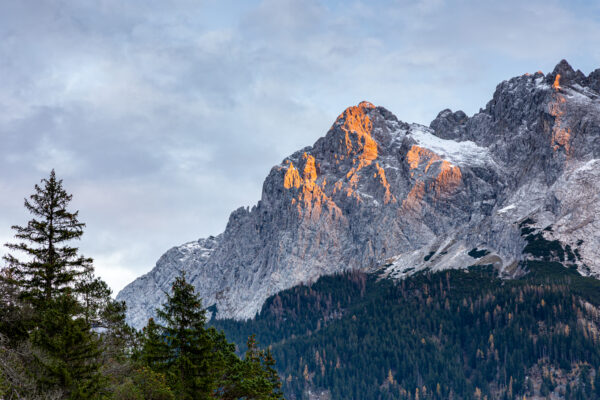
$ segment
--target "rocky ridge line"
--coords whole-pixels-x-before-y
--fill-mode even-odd
[[[600,68],[587,76],[572,69],[563,59],[550,74],[527,74],[499,84],[490,103],[471,118],[460,111],[442,110],[429,127],[404,123],[384,108],[365,102],[345,110],[336,120],[328,132],[313,145],[295,153],[272,168],[263,185],[261,200],[253,208],[240,208],[232,213],[223,235],[199,241],[197,248],[188,244],[169,250],[157,263],[155,268],[123,289],[116,298],[126,301],[129,307],[128,321],[136,327],[144,326],[180,268],[187,270],[207,306],[216,305],[218,318],[251,319],[269,295],[303,282],[347,269],[374,268],[383,265],[388,276],[400,278],[421,269],[461,268],[476,263],[493,264],[508,277],[518,273],[528,239],[520,225],[527,218],[531,229],[538,229],[541,235],[578,251],[573,263],[583,273],[600,277],[600,226],[595,217],[600,214],[600,93]],[[468,254],[475,248],[486,250],[486,256],[477,259]]]

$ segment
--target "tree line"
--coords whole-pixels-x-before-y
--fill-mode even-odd
[[[4,258],[5,264],[0,271],[0,399],[118,399],[122,400],[153,399],[282,399],[281,385],[270,350],[261,350],[253,335],[247,339],[245,356],[238,357],[235,344],[228,342],[223,332],[207,325],[206,311],[200,299],[183,274],[175,280],[164,304],[158,310],[158,320],[149,320],[148,325],[139,333],[125,323],[126,305],[112,299],[109,286],[94,274],[93,259],[81,255],[72,242],[82,237],[85,224],[78,220],[78,211],[70,212],[69,205],[72,199],[53,170],[48,178],[35,185],[34,192],[24,203],[32,217],[25,226],[13,225],[16,242],[7,244],[9,252]]]
[[[454,399],[521,399],[525,398],[600,399],[600,281],[581,276],[574,270],[553,262],[530,262],[522,267],[530,272],[520,279],[502,280],[492,266],[479,266],[466,269],[417,274],[402,281],[393,281],[377,275],[354,271],[321,278],[313,284],[294,287],[269,298],[258,315],[249,321],[217,320],[212,323],[241,345],[248,332],[254,332],[262,343],[271,344],[283,381],[284,393],[288,399],[304,399],[307,393],[325,392],[331,400]]]

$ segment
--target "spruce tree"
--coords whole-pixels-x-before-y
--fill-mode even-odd
[[[32,314],[32,308],[21,301],[18,289],[15,285],[11,283],[12,277],[8,269],[0,270],[0,335],[13,344],[17,344],[28,338],[28,327]]]
[[[223,332],[211,327],[206,327],[206,310],[202,308],[202,304],[192,285],[186,282],[184,274],[174,280],[171,293],[167,295],[167,300],[157,313],[163,325],[157,324],[152,318],[144,330],[144,342],[140,357],[143,364],[157,372],[164,373],[171,388],[178,399],[200,399],[219,398],[224,400],[231,399],[283,399],[279,389],[281,385],[274,367],[274,361],[270,353],[260,350],[252,337],[248,343],[248,351],[243,361],[235,353],[235,346],[227,341]]]
[[[40,185],[35,185],[35,193],[25,200],[25,207],[34,217],[24,226],[13,226],[18,242],[5,245],[11,250],[25,254],[21,259],[10,253],[4,257],[7,264],[6,270],[0,277],[6,285],[15,288],[23,302],[31,306],[34,314],[27,326],[31,342],[35,348],[39,349],[36,369],[42,371],[37,379],[41,390],[61,390],[68,398],[77,399],[92,398],[99,389],[98,336],[92,331],[90,322],[98,313],[96,307],[99,301],[91,299],[102,291],[99,284],[93,285],[93,291],[86,283],[85,277],[92,274],[92,260],[78,254],[78,249],[68,244],[73,240],[81,238],[85,224],[78,221],[78,211],[72,212],[67,208],[73,197],[63,189],[62,180],[57,179],[53,169],[48,179],[43,179]]]
[[[157,310],[157,314],[165,324],[162,328],[163,338],[168,344],[168,353],[164,356],[162,364],[167,372],[167,376],[177,397],[181,399],[199,399],[210,398],[212,393],[217,387],[218,377],[222,367],[219,362],[220,354],[214,348],[214,342],[205,327],[206,319],[206,311],[202,307],[201,300],[195,292],[193,286],[187,282],[184,275],[176,278],[172,286],[172,293],[167,295],[167,300],[163,305],[162,309]]]
[[[98,338],[84,318],[74,317],[81,312],[81,308],[75,297],[68,292],[47,303],[38,328],[32,332],[32,343],[45,351],[48,356],[39,357],[38,361],[44,369],[44,373],[39,378],[42,387],[59,388],[71,399],[92,399],[101,386],[99,370],[100,366],[98,359],[100,352]]]
[[[53,299],[73,288],[79,277],[92,270],[92,259],[79,255],[77,248],[67,245],[70,241],[81,238],[85,224],[78,221],[78,211],[71,212],[66,209],[73,197],[63,189],[62,180],[57,179],[53,169],[49,178],[41,180],[42,186],[35,184],[35,193],[23,202],[27,210],[34,216],[26,226],[11,226],[16,232],[15,236],[21,242],[5,244],[8,248],[25,254],[25,258],[20,259],[12,254],[4,256],[11,274],[11,282],[19,287],[21,296],[31,302],[40,310]]]
[[[168,359],[170,351],[164,336],[163,335],[163,328],[155,322],[153,318],[150,318],[147,325],[143,330],[143,339],[141,353],[139,357],[143,365],[148,367],[157,372],[164,372],[166,369],[166,362]]]
[[[229,369],[222,386],[220,386],[218,397],[224,400],[246,399],[277,400],[283,399],[283,395],[280,389],[281,385],[278,375],[274,367],[275,362],[271,354],[270,350],[260,350],[254,335],[248,337],[247,346],[247,350],[243,360],[236,359]]]

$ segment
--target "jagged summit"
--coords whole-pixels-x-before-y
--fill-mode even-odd
[[[187,269],[206,306],[216,306],[217,318],[231,317],[239,319],[252,318],[268,296],[295,285],[347,269],[385,267],[390,277],[401,277],[421,269],[461,268],[478,263],[494,264],[505,276],[517,275],[527,241],[520,224],[527,220],[529,232],[569,250],[575,259],[569,260],[584,274],[600,275],[600,221],[595,221],[600,212],[600,99],[595,87],[599,73],[594,72],[584,79],[565,62],[560,63],[552,74],[523,75],[500,83],[487,106],[471,118],[461,111],[442,110],[429,127],[402,122],[386,109],[364,101],[341,112],[327,133],[311,145],[285,158],[282,163],[272,168],[264,182],[261,199],[252,209],[240,208],[232,213],[224,233],[219,237],[170,250],[152,272],[128,285],[117,297],[129,303],[129,321],[137,327],[143,326],[179,269]],[[473,248],[486,249],[486,255],[478,260],[468,254]]]
[[[461,110],[453,112],[449,109],[445,109],[439,113],[435,119],[430,124],[430,128],[433,129],[436,135],[444,139],[450,139],[452,140],[459,139],[464,135],[464,131],[466,124],[468,121],[468,116]]]
[[[552,72],[546,76],[546,82],[553,85],[554,88],[560,88],[560,85],[566,86],[569,85],[578,84],[582,86],[586,86],[588,82],[587,81],[587,77],[579,70],[575,71],[567,61],[563,59],[557,64]]]

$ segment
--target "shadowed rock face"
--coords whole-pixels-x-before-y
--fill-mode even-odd
[[[518,224],[530,217],[532,229],[555,226],[542,234],[578,248],[579,258],[574,261],[583,273],[600,275],[598,247],[600,227],[595,216],[600,214],[600,172],[600,106],[597,71],[587,77],[562,60],[551,74],[527,74],[501,83],[484,110],[469,118],[461,111],[443,110],[429,127],[401,122],[390,111],[367,102],[346,109],[318,142],[289,156],[271,170],[264,183],[261,200],[251,209],[241,208],[233,212],[223,235],[170,249],[151,272],[131,283],[116,297],[129,305],[129,322],[141,328],[161,301],[178,271],[184,269],[208,306],[217,305],[217,317],[252,318],[268,296],[297,284],[346,269],[373,268],[383,264],[388,275],[398,278],[423,268],[459,268],[476,263],[467,253],[475,247],[489,250],[483,262],[493,263],[507,275],[514,274],[526,243]]]

